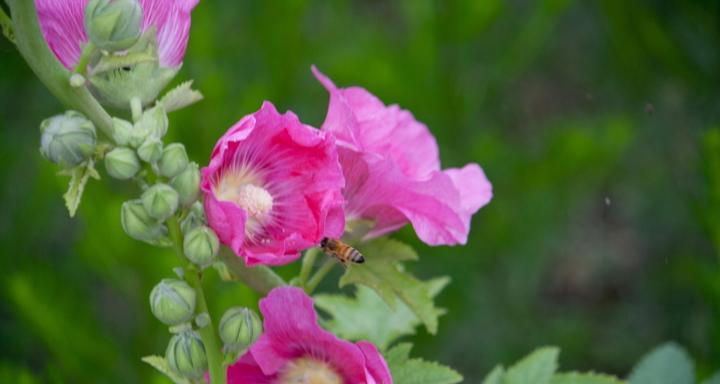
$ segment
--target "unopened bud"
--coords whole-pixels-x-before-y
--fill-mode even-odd
[[[84,19],[85,29],[91,42],[101,49],[112,52],[127,50],[137,41],[140,36],[143,16],[141,7],[138,0],[92,0],[86,5]]]
[[[130,145],[133,133],[133,124],[127,121],[117,118],[113,118],[112,125],[113,130],[112,135],[113,139],[117,145],[122,146],[126,146]]]
[[[146,212],[155,219],[159,221],[163,221],[173,215],[177,209],[178,205],[178,194],[173,188],[165,184],[159,183],[149,188],[142,194],[141,199]]]
[[[193,229],[199,226],[206,225],[207,221],[204,213],[204,209],[203,204],[197,201],[193,204],[192,204],[188,213],[181,223],[181,228],[183,233],[187,234]]]
[[[262,323],[257,313],[247,308],[241,307],[233,307],[226,311],[222,317],[219,326],[219,332],[221,339],[225,345],[227,351],[236,352],[247,348],[256,341],[262,332]]]
[[[184,241],[183,248],[185,256],[193,263],[200,266],[208,266],[212,263],[219,250],[219,239],[211,228],[204,226],[200,226],[189,231],[186,235]]]
[[[45,120],[41,123],[41,152],[43,156],[52,162],[67,167],[77,166],[88,158],[95,151],[96,137],[94,125],[80,113],[73,111],[69,111],[65,113],[66,114],[54,116]]]
[[[154,316],[163,323],[167,325],[175,325],[189,321],[194,314],[196,302],[196,294],[193,288],[184,281],[176,279],[164,279],[154,287],[150,295],[150,302],[151,310]]]
[[[197,199],[199,192],[200,174],[198,164],[192,162],[183,171],[172,179],[170,183],[172,186],[178,193],[180,197],[180,202],[185,205],[192,203]]]
[[[192,330],[188,330],[174,335],[171,339],[167,348],[165,357],[168,364],[173,371],[185,377],[193,379],[200,379],[208,368],[207,358],[204,345],[198,333]]]
[[[183,145],[179,143],[173,143],[164,148],[163,153],[158,165],[162,175],[171,178],[176,176],[182,172],[187,166],[189,161],[187,154]]]
[[[169,123],[167,114],[162,104],[158,103],[153,107],[144,111],[140,119],[136,124],[136,129],[142,130],[148,133],[149,137],[160,139],[167,133]]]
[[[153,163],[157,161],[161,158],[163,150],[163,146],[162,142],[158,139],[154,138],[149,138],[137,149],[138,156],[144,161],[149,163]]]
[[[165,226],[159,223],[147,213],[140,198],[123,203],[121,210],[121,225],[125,232],[131,237],[135,239],[158,245],[165,246],[169,240],[167,238],[167,230]]]
[[[107,173],[112,177],[117,179],[124,180],[129,179],[136,175],[140,168],[140,163],[135,153],[132,149],[125,147],[117,147],[106,154],[104,160]]]

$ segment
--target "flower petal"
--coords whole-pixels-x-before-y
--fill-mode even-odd
[[[36,7],[40,26],[44,37],[49,47],[54,53],[59,60],[66,68],[71,69],[77,62],[81,54],[81,45],[87,41],[87,37],[84,26],[84,10],[86,5],[89,0],[35,0]]]

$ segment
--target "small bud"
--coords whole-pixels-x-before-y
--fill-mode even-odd
[[[162,157],[159,162],[159,168],[162,175],[171,178],[176,176],[182,172],[187,166],[189,161],[185,149],[183,145],[179,143],[173,143],[164,148]]]
[[[256,341],[262,332],[262,323],[257,313],[247,308],[241,307],[234,307],[227,310],[221,319],[219,326],[219,331],[220,337],[225,345],[226,350],[236,352],[247,348]]]
[[[127,121],[117,118],[113,118],[112,126],[113,130],[112,136],[116,144],[120,146],[126,146],[130,145],[133,133],[133,124]]]
[[[41,123],[41,152],[43,156],[52,162],[67,167],[73,167],[78,165],[87,159],[95,150],[96,136],[94,125],[80,113],[73,111],[69,111],[65,113],[66,114],[54,116],[45,120]]]
[[[206,225],[207,221],[204,212],[204,208],[201,202],[197,201],[193,204],[192,204],[188,213],[181,223],[181,228],[183,233],[187,234],[193,229],[199,226]]]
[[[165,357],[171,369],[182,376],[193,379],[200,379],[208,368],[207,358],[204,345],[198,333],[194,331],[186,331],[174,335],[171,339],[167,348]]]
[[[84,19],[85,29],[91,42],[101,49],[112,52],[127,50],[137,41],[140,36],[143,16],[141,7],[138,0],[92,0],[86,5]]]
[[[185,281],[174,279],[164,279],[154,287],[150,295],[150,304],[153,315],[159,320],[167,325],[175,325],[189,321],[192,317],[194,313],[196,302],[196,292]]]
[[[159,103],[143,112],[140,119],[136,124],[136,129],[138,129],[147,132],[150,137],[157,139],[164,137],[167,132],[169,123],[167,115],[163,106]]]
[[[140,168],[140,163],[134,151],[126,147],[117,147],[106,154],[104,160],[107,173],[114,178],[122,180],[126,180],[131,178],[136,175]]]
[[[176,191],[166,184],[158,183],[147,189],[141,196],[143,206],[148,214],[159,221],[163,221],[173,215],[177,209],[178,205],[178,195]]]
[[[192,203],[197,199],[199,192],[200,174],[197,163],[192,162],[183,171],[172,179],[170,183],[172,186],[178,193],[180,197],[180,202],[184,205]]]
[[[78,73],[75,73],[70,76],[69,81],[70,85],[74,88],[78,88],[83,87],[86,83],[86,78],[82,75]]]
[[[197,265],[205,267],[212,263],[219,250],[219,241],[217,236],[211,228],[205,226],[201,226],[191,230],[185,237],[183,247],[185,256],[192,262]]]
[[[127,234],[134,239],[143,241],[157,245],[165,246],[169,240],[167,238],[167,230],[165,226],[159,223],[147,213],[140,198],[123,203],[121,210],[121,223],[122,227]]]
[[[138,156],[144,161],[149,163],[153,163],[157,161],[161,158],[162,154],[163,148],[162,142],[158,139],[153,138],[149,138],[137,149]]]

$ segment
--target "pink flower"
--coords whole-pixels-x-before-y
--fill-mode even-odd
[[[271,291],[268,296],[260,301],[260,309],[264,317],[264,333],[238,361],[228,369],[228,384],[235,384],[285,384],[303,382],[333,384],[392,384],[392,379],[387,364],[374,345],[368,342],[353,343],[339,339],[318,326],[312,300],[301,289],[292,287],[280,287]],[[304,381],[296,380],[305,377]]]
[[[371,219],[376,223],[367,236],[374,237],[393,231],[410,222],[421,240],[430,245],[449,245],[466,243],[472,215],[492,199],[492,187],[481,168],[476,164],[469,164],[462,168],[441,170],[436,141],[425,125],[415,120],[412,114],[396,105],[387,106],[363,88],[355,87],[340,89],[335,86],[332,81],[313,67],[313,72],[330,94],[328,113],[322,129],[335,135],[346,184],[344,193],[347,204],[345,208],[348,219]]]
[[[259,111],[245,117],[228,130],[215,146],[208,166],[202,170],[201,188],[205,196],[205,209],[209,224],[216,232],[221,242],[229,246],[250,265],[260,264],[273,265],[286,264],[299,257],[299,251],[317,245],[324,236],[337,237],[343,233],[344,225],[343,199],[341,192],[344,181],[332,135],[303,124],[291,111],[281,116],[270,102],[265,102]]]
[[[66,68],[71,69],[76,65],[80,57],[83,46],[88,40],[84,26],[84,9],[89,0],[35,0],[37,11],[42,32],[50,48]],[[200,0],[140,0],[143,11],[143,20],[142,27],[143,31],[153,26],[157,28],[157,38],[160,67],[176,67],[182,63],[188,39],[191,20],[190,13]]]

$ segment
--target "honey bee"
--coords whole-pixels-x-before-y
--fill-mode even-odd
[[[321,240],[320,246],[326,254],[335,258],[340,261],[344,266],[351,262],[360,264],[364,262],[364,257],[358,250],[339,240],[325,237]]]

